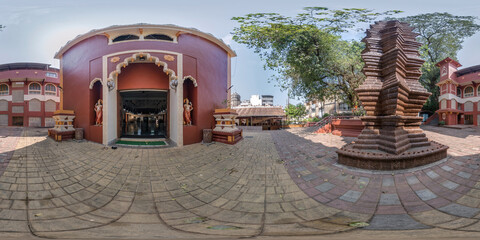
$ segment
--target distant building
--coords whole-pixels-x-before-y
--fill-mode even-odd
[[[35,63],[9,63],[0,65],[0,126],[19,126],[42,127],[52,127],[55,123],[52,117],[54,112],[59,108],[60,96],[60,92],[58,86],[60,82],[59,77],[59,69],[49,67],[49,64]]]
[[[447,58],[436,64],[440,69],[440,77],[439,81],[436,85],[440,87],[440,95],[438,99],[439,103],[439,110],[436,111],[440,116],[439,120],[444,121],[446,125],[455,125],[460,124],[480,126],[480,65],[473,66],[457,70],[462,65],[451,58]]]
[[[348,104],[338,100],[334,100],[320,101],[310,101],[305,103],[307,113],[307,117],[311,117],[312,118],[316,117],[320,118],[326,113],[331,114],[331,115],[336,113],[338,114],[342,114],[347,112],[351,112],[351,109],[348,105]]]
[[[259,95],[252,95],[250,99],[250,102],[252,106],[261,106],[262,104],[262,103],[261,99]]]
[[[273,106],[273,100],[274,96],[272,95],[262,95],[261,98],[262,106]]]
[[[250,100],[245,100],[241,102],[239,106],[246,107],[247,106],[251,106]]]
[[[244,107],[249,106],[273,106],[273,100],[274,96],[272,95],[251,95],[250,99],[241,101],[241,96],[237,93],[233,93],[231,97],[231,106],[233,107],[240,106]]]
[[[240,105],[241,103],[241,97],[238,93],[234,92],[231,96],[231,107],[235,107]]]

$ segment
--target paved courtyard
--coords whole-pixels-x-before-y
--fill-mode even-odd
[[[324,134],[313,134],[307,129],[297,129],[273,131],[246,131],[244,140],[233,146],[218,143],[209,145],[196,144],[180,148],[164,148],[150,149],[124,148],[112,149],[87,141],[69,141],[58,143],[46,137],[46,129],[2,127],[0,133],[0,238],[72,238],[190,239],[245,238],[278,239],[284,237],[294,239],[340,239],[347,238],[370,239],[390,237],[397,239],[426,238],[480,237],[480,130],[425,127],[428,138],[450,146],[448,158],[432,165],[407,171],[377,172],[352,169],[336,164],[335,150],[354,139]],[[364,222],[369,225],[359,228]]]

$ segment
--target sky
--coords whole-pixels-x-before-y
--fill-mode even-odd
[[[70,40],[91,30],[116,25],[141,23],[162,24],[173,24],[185,27],[192,27],[211,34],[225,41],[238,55],[232,59],[232,92],[238,92],[243,100],[249,99],[252,94],[274,95],[274,105],[285,105],[287,101],[287,93],[276,86],[274,81],[268,82],[269,78],[274,73],[264,70],[263,63],[253,50],[233,41],[231,33],[238,24],[231,20],[232,17],[261,12],[273,12],[288,16],[294,16],[302,11],[302,8],[316,6],[333,9],[350,8],[368,8],[376,11],[399,10],[404,11],[399,17],[425,13],[446,12],[456,15],[464,15],[480,17],[480,1],[474,0],[370,0],[240,0],[138,0],[134,1],[116,0],[0,0],[0,24],[7,26],[0,34],[0,64],[16,62],[33,62],[48,63],[55,67],[59,67],[59,61],[52,56]],[[466,67],[480,64],[480,32],[467,39],[458,55],[459,62]],[[364,31],[349,35],[358,40],[364,37]],[[290,103],[299,103],[301,99],[290,99]]]

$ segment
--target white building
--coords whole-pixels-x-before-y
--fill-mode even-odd
[[[273,100],[274,96],[272,95],[263,95],[261,96],[262,106],[273,106]]]
[[[252,106],[260,106],[262,105],[262,101],[259,95],[252,95],[250,99],[250,102]]]

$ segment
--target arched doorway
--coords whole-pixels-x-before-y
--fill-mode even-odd
[[[169,92],[169,76],[160,68],[153,63],[143,62],[137,62],[130,64],[124,68],[118,76],[117,99],[118,107],[118,136],[124,138],[168,138],[169,134],[168,118],[169,118],[168,96]]]

